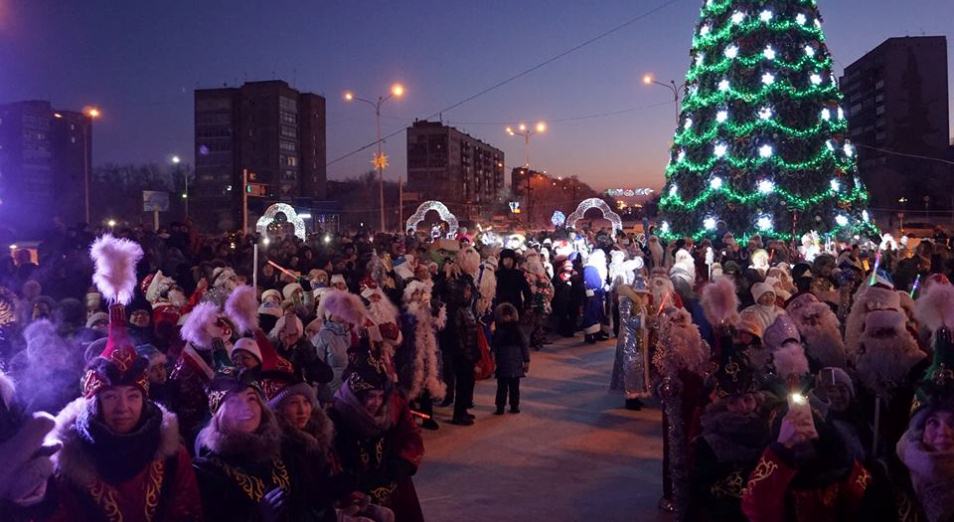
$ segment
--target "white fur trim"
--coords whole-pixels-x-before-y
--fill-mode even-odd
[[[106,300],[111,303],[127,304],[131,301],[136,285],[136,265],[143,256],[143,250],[139,244],[126,239],[115,238],[109,233],[97,239],[91,246],[90,254],[95,264],[95,272],[93,276],[93,281]]]

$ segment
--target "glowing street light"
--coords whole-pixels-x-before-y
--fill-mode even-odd
[[[642,80],[645,85],[650,85],[654,84],[665,87],[671,90],[674,97],[675,112],[677,127],[679,123],[680,106],[679,103],[679,91],[680,87],[677,86],[674,80],[672,80],[668,83],[663,83],[655,79],[654,75],[648,73],[643,76]]]
[[[380,96],[374,101],[356,96],[352,91],[345,91],[343,97],[346,102],[360,101],[373,107],[375,111],[376,121],[376,138],[377,152],[374,158],[373,163],[378,173],[379,183],[380,227],[381,232],[386,231],[383,176],[383,171],[387,164],[387,158],[383,155],[382,148],[381,125],[381,106],[387,101],[392,98],[402,98],[406,91],[405,87],[400,83],[394,83],[391,87],[389,93],[385,96]]]
[[[174,164],[178,164],[181,162],[181,158],[177,155],[173,155],[171,158],[171,162]]]
[[[107,221],[107,225],[111,228],[114,228],[117,224],[116,220],[114,219],[110,219]]]
[[[506,132],[511,136],[519,136],[524,138],[524,151],[525,159],[524,166],[529,169],[529,140],[532,135],[545,133],[548,128],[547,124],[543,121],[538,121],[532,129],[526,124],[521,122],[517,126],[517,130],[515,130],[511,127],[506,127]]]

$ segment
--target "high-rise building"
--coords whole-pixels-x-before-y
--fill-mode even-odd
[[[307,206],[326,198],[325,99],[319,95],[300,92],[291,88],[283,81],[248,82],[237,88],[202,89],[195,91],[195,140],[196,180],[190,191],[194,219],[203,230],[233,230],[241,227],[243,172],[249,173],[249,181],[267,185],[268,198],[249,198],[250,213],[252,217],[260,214],[269,203],[279,202]]]
[[[407,131],[407,190],[420,194],[425,199],[442,201],[458,218],[473,219],[492,211],[494,205],[503,201],[505,194],[504,152],[482,141],[440,122],[416,121]]]
[[[85,177],[91,173],[92,153],[91,119],[80,112],[55,110],[48,101],[31,100],[0,105],[0,223],[21,235],[33,234],[49,228],[56,218],[69,226],[85,221]]]
[[[858,146],[859,170],[871,193],[871,206],[876,209],[927,209],[952,208],[950,188],[954,182],[954,170],[948,165],[904,155],[945,158],[950,146],[947,46],[945,36],[890,38],[846,68],[840,84],[845,97],[844,108],[848,118],[850,139]]]

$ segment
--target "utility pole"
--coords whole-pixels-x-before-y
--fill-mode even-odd
[[[243,180],[241,189],[242,191],[242,224],[243,222],[242,233],[243,237],[247,235],[248,229],[248,169],[242,169],[242,180]]]

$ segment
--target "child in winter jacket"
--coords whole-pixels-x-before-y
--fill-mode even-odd
[[[508,393],[510,398],[510,413],[519,413],[519,382],[529,369],[530,356],[527,341],[519,327],[519,313],[511,303],[502,303],[495,309],[496,331],[493,337],[492,346],[496,367],[497,386],[496,401],[496,415],[502,415],[507,401]]]

